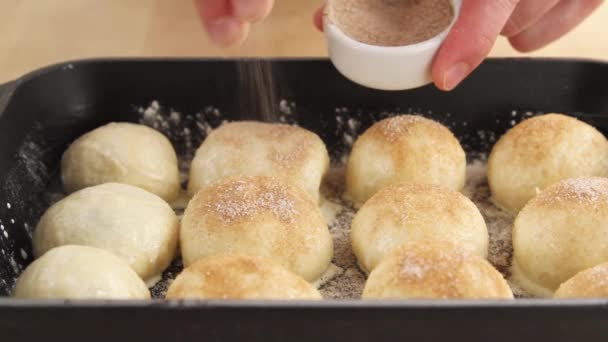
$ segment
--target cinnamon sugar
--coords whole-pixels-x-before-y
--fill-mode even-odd
[[[329,4],[329,10],[330,20],[342,30],[348,36],[362,43],[380,46],[403,46],[422,42],[430,39],[447,29],[453,20],[455,13],[450,0],[332,0]]]
[[[540,205],[553,206],[562,203],[569,206],[575,203],[589,205],[594,207],[599,205],[608,206],[608,180],[604,178],[575,178],[563,181],[549,188],[544,192],[537,196],[533,203]]]
[[[240,180],[231,180],[214,184],[208,191],[215,199],[205,204],[204,208],[217,214],[228,224],[241,219],[252,217],[262,211],[269,211],[280,220],[286,223],[292,223],[297,213],[293,200],[286,189],[281,186],[284,183],[254,182],[249,179],[244,179]]]

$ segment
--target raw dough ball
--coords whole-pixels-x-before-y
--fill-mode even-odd
[[[363,299],[400,299],[513,299],[513,294],[505,279],[490,263],[475,254],[466,252],[458,246],[449,243],[437,241],[408,243],[392,251],[371,273],[366,283],[363,294]]]
[[[584,271],[580,272],[562,284],[555,293],[555,298],[604,298],[608,297],[608,263],[604,263]]]
[[[333,252],[333,243],[326,223],[318,207],[304,191],[280,179],[257,176],[251,177],[227,178],[211,185],[198,193],[188,204],[183,218],[180,236],[183,260],[186,267],[199,259],[215,254],[234,253],[267,257],[309,281],[313,281],[319,278],[329,266]]]
[[[187,268],[178,276],[168,289],[167,299],[279,299],[321,299],[320,293],[310,284],[300,277],[292,273],[275,263],[263,258],[238,255],[216,255],[198,261]]]
[[[521,210],[514,223],[513,234],[513,246],[514,250],[512,272],[514,281],[533,296],[550,297],[559,285],[579,272],[604,262],[608,262],[608,178],[581,178],[562,181],[549,187],[534,198]]]
[[[131,268],[122,260],[113,254],[97,248],[82,246],[61,246],[51,250],[28,266],[20,276],[15,287],[14,296],[19,298],[46,299],[150,299],[150,294],[145,284]]]
[[[33,240],[34,255],[38,257],[55,247],[63,245],[82,245],[95,247],[107,250],[123,258],[143,279],[148,280],[160,274],[170,263],[174,256],[177,246],[179,222],[174,212],[168,204],[159,197],[142,189],[125,184],[107,183],[75,192],[49,208],[42,217],[34,233]]]
[[[443,185],[453,190],[460,190],[464,186],[466,170],[466,162],[465,153],[457,140],[449,129],[438,123],[420,116],[402,115],[383,120],[375,124],[356,140],[348,161],[346,178],[347,196],[358,207],[382,188],[388,185],[404,181],[415,183],[421,183]]]
[[[402,243],[429,240],[439,240],[452,241],[484,258],[487,256],[489,239],[487,229],[483,218],[476,206],[466,197],[460,193],[448,189],[441,186],[409,183],[402,183],[394,185],[389,185],[378,192],[362,206],[353,220],[351,235],[353,249],[362,269],[369,273],[393,248],[399,247]]]
[[[128,123],[111,123],[85,134],[72,143],[70,147],[64,153],[61,163],[62,179],[65,191],[69,193],[91,186],[109,182],[124,183],[142,188],[157,195],[170,202],[176,198],[180,189],[180,184],[176,153],[168,139],[161,133],[147,126]]]
[[[593,127],[574,118],[559,114],[548,114],[525,120],[508,131],[494,146],[488,161],[488,180],[494,201],[500,206],[515,214],[539,191],[554,183],[564,179],[579,177],[608,176],[608,140]]]
[[[246,121],[229,123],[220,127],[212,132],[197,151],[191,167],[188,188],[189,194],[193,196],[201,189],[224,177],[231,176],[264,176],[284,178],[298,186],[309,194],[316,202],[319,198],[319,190],[321,182],[329,167],[329,156],[323,141],[315,134],[302,128],[280,124],[272,124]]]

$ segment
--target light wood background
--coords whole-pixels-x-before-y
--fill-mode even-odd
[[[193,0],[0,0],[0,83],[16,78],[38,67],[67,60],[92,57],[129,56],[325,56],[326,52],[324,36],[313,28],[311,15],[321,0],[276,0],[276,5],[271,17],[253,27],[250,37],[244,45],[228,50],[222,50],[211,46],[202,30],[194,9]],[[536,56],[581,57],[608,60],[608,5],[604,5],[592,17],[566,38],[532,55]],[[518,54],[511,49],[506,41],[501,39],[494,48],[493,56],[513,56]]]

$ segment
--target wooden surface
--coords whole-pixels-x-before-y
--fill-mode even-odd
[[[250,38],[243,46],[228,50],[221,50],[210,45],[195,15],[193,0],[0,0],[0,83],[16,78],[36,68],[57,62],[80,58],[118,56],[323,56],[326,52],[324,37],[312,27],[312,10],[322,1],[318,0],[276,0],[276,5],[271,17],[253,27]],[[606,30],[608,19],[608,5],[604,5],[592,17],[567,37],[548,47],[530,55],[537,56],[580,57],[608,60],[608,34]],[[501,39],[494,49],[493,56],[514,56],[519,54],[513,51],[505,40]]]

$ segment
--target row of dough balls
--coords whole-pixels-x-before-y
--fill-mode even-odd
[[[472,203],[462,195],[439,186],[402,183],[383,188],[363,205],[354,218],[351,233],[353,248],[362,270],[371,271],[363,296],[370,296],[371,287],[376,289],[375,295],[381,294],[390,298],[411,298],[417,295],[426,298],[509,298],[510,291],[500,292],[508,287],[501,275],[484,259],[487,252],[487,231],[481,215]],[[516,217],[513,228],[513,245],[514,253],[511,271],[513,281],[534,297],[608,297],[608,197],[608,178],[568,178],[550,186],[529,201]],[[403,243],[414,243],[436,255],[432,258],[406,258]],[[416,292],[407,281],[409,275],[420,282],[424,291]],[[450,240],[458,249],[441,247],[439,239]],[[456,271],[457,277],[449,270],[460,270],[464,268],[469,271]],[[428,276],[425,271],[432,270],[437,273]],[[465,264],[453,261],[468,260]],[[475,283],[477,288],[466,285]]]
[[[602,134],[590,125],[561,114],[548,114],[525,120],[508,131],[494,146],[488,161],[488,179],[494,200],[504,209],[515,214],[540,190],[560,180],[578,177],[608,177],[608,142]],[[448,128],[436,122],[419,116],[400,115],[377,122],[360,136],[354,144],[347,166],[347,197],[358,207],[383,187],[402,181],[442,185],[456,191],[463,189],[466,176],[466,157],[461,145]],[[279,176],[289,180],[311,195],[315,199],[319,199],[319,187],[329,165],[329,157],[324,143],[316,134],[294,126],[248,122],[233,122],[225,125],[213,131],[198,150],[191,166],[188,191],[191,196],[207,185],[227,176]],[[167,138],[157,131],[142,125],[123,123],[113,123],[87,133],[75,141],[64,154],[62,160],[62,178],[65,190],[69,193],[83,188],[108,182],[126,183],[145,189],[172,203],[178,195],[180,187],[176,153]]]
[[[246,121],[225,124],[211,133],[197,151],[190,168],[188,194],[193,197],[200,189],[225,177],[236,176],[279,176],[290,180],[317,200],[322,179],[329,167],[329,158],[324,142],[315,134],[302,128],[280,124],[266,124]],[[63,155],[61,163],[61,176],[65,192],[69,193],[88,187],[109,182],[123,183],[139,187],[159,196],[169,203],[175,201],[181,191],[176,153],[171,143],[163,134],[147,126],[128,123],[111,123],[85,134],[72,143]]]
[[[488,160],[488,181],[494,203],[512,214],[518,214],[513,226],[513,280],[530,294],[539,297],[608,297],[608,274],[605,263],[608,259],[608,179],[608,141],[595,127],[565,115],[549,114],[528,119],[515,126],[500,138],[493,148]],[[448,130],[439,124],[419,117],[401,116],[376,123],[356,141],[347,166],[347,194],[357,205],[364,203],[353,221],[352,232],[353,248],[363,270],[370,271],[385,257],[387,251],[405,241],[422,241],[429,238],[453,241],[463,248],[484,257],[487,250],[487,234],[484,223],[473,204],[453,193],[448,200],[446,191],[415,183],[438,184],[453,190],[460,190],[464,182],[464,152]]]
[[[513,243],[512,280],[530,294],[537,297],[608,297],[608,272],[602,273],[607,267],[601,263],[608,262],[608,218],[608,153],[608,140],[594,127],[569,116],[558,114],[549,114],[534,117],[519,123],[502,136],[493,148],[488,160],[488,181],[494,202],[507,211],[517,215],[513,227]]]
[[[82,289],[90,289],[92,297],[142,298],[130,292],[112,291],[110,285],[107,292],[96,290],[112,283],[132,284],[136,278],[123,272],[110,272],[117,263],[101,261],[86,266],[90,258],[78,258],[77,253],[101,256],[95,249],[111,252],[133,269],[139,277],[139,282],[155,280],[175,256],[179,236],[184,264],[197,269],[196,261],[220,254],[231,254],[225,257],[238,257],[238,252],[264,257],[266,261],[253,260],[255,265],[271,264],[260,268],[262,279],[269,279],[285,285],[280,272],[264,275],[265,270],[279,268],[293,273],[292,279],[316,280],[329,266],[333,252],[333,243],[327,226],[317,206],[320,182],[329,167],[329,158],[325,146],[318,136],[306,130],[286,125],[268,125],[251,122],[228,124],[212,133],[199,149],[191,169],[189,193],[197,193],[200,188],[206,188],[191,201],[185,213],[181,230],[175,214],[167,203],[174,201],[179,192],[177,158],[169,141],[159,132],[144,126],[125,123],[112,123],[85,134],[74,142],[63,155],[61,167],[64,190],[71,194],[48,209],[39,222],[33,238],[34,254],[38,259],[23,272],[16,285],[15,295],[23,297],[52,297],[74,291],[74,297],[82,298]],[[107,271],[105,281],[99,277],[88,277],[90,266]],[[280,175],[279,179],[264,177],[229,177],[246,173]],[[240,277],[250,279],[249,275],[241,273]],[[296,179],[294,186],[286,179]],[[64,271],[47,273],[47,269]],[[63,289],[57,293],[52,287]]]
[[[488,160],[488,180],[494,202],[500,207],[513,214],[518,214],[513,231],[514,254],[512,272],[514,281],[530,294],[540,297],[567,297],[608,296],[608,273],[602,273],[608,260],[608,220],[608,183],[608,145],[608,140],[594,127],[566,115],[548,114],[525,120],[508,131],[494,146]],[[484,258],[487,253],[487,231],[482,218],[474,204],[455,191],[461,190],[466,176],[464,151],[449,130],[438,123],[419,117],[399,116],[376,123],[356,140],[347,167],[347,195],[360,209],[352,223],[352,245],[362,270],[371,271],[366,289],[374,278],[374,272],[390,273],[379,267],[392,249],[404,242],[436,240],[447,240],[457,243],[460,248]],[[486,290],[492,289],[492,278],[478,280]],[[476,297],[490,296],[488,292],[477,292]],[[408,262],[394,263],[408,269]]]
[[[411,182],[430,183],[440,183],[458,189],[462,187],[466,163],[463,150],[448,129],[433,121],[413,116],[400,116],[379,122],[363,134],[356,142],[349,162],[347,176],[348,194],[355,203],[361,203],[383,186],[405,179]],[[302,189],[306,189],[313,198],[318,198],[318,188],[328,163],[327,153],[321,140],[312,133],[295,127],[244,122],[229,124],[213,132],[199,150],[193,163],[189,188],[191,192],[225,176],[222,172],[232,172],[236,174],[260,174],[268,173],[292,180]],[[62,161],[62,176],[67,189],[78,188],[66,184],[76,184],[69,179],[84,174],[89,176],[80,178],[102,183],[108,180],[126,182],[135,179],[139,181],[138,186],[145,188],[145,179],[150,173],[136,171],[137,177],[131,177],[130,169],[137,169],[138,164],[152,164],[159,160],[169,161],[176,160],[174,151],[171,156],[149,157],[149,153],[141,153],[145,157],[138,161],[132,154],[145,146],[171,145],[160,133],[142,126],[126,124],[110,124],[81,137],[66,152]],[[451,231],[454,235],[463,235],[460,240],[483,256],[487,249],[487,232],[483,223],[483,230],[464,230],[456,228]],[[214,244],[207,244],[203,241],[201,246],[192,249],[195,254],[204,249],[214,250]],[[154,144],[148,139],[139,139],[139,135],[156,135],[158,141]],[[100,151],[105,158],[90,161],[88,156]],[[416,239],[423,239],[434,235],[432,228],[421,234]],[[364,269],[372,269],[360,260],[366,259],[363,252],[358,252],[359,261]],[[224,208],[222,214],[239,215],[233,208]],[[162,191],[168,201],[173,197],[177,191]],[[353,226],[353,247],[357,253],[357,245],[354,221]],[[123,156],[125,144],[132,148]],[[166,154],[167,148],[159,148],[159,154]],[[158,179],[150,179],[148,183],[157,185]],[[371,258],[381,259],[384,255],[376,256],[371,252]],[[128,137],[128,141],[121,141],[116,137]],[[78,172],[65,172],[79,168],[83,169]],[[378,172],[374,172],[374,167],[382,165]],[[302,170],[309,170],[303,175],[297,172]],[[325,268],[315,269],[317,275]],[[381,243],[391,240],[385,236]],[[214,253],[203,252],[203,257]],[[205,174],[212,175],[207,182]],[[310,274],[301,273],[310,280]],[[85,152],[74,153],[79,148]],[[285,210],[278,210],[284,216]],[[282,263],[289,268],[289,262]],[[312,173],[316,177],[306,177]],[[229,242],[225,247],[231,249]],[[87,153],[87,148],[94,152]],[[194,239],[186,241],[202,241]]]
[[[82,189],[66,197],[49,208],[42,217],[34,233],[33,244],[36,260],[19,276],[14,293],[16,297],[33,298],[148,298],[149,294],[144,281],[155,279],[169,264],[175,255],[179,236],[183,261],[186,269],[172,284],[167,294],[168,298],[265,298],[271,293],[278,298],[321,298],[317,291],[308,281],[317,280],[329,266],[333,253],[332,238],[319,208],[306,192],[282,179],[259,176],[255,177],[227,177],[201,190],[188,204],[180,228],[176,215],[169,205],[159,197],[142,189],[127,184],[107,183]],[[196,276],[207,285],[203,287],[194,284]],[[268,285],[272,284],[283,291],[276,291]]]
[[[15,287],[14,296],[18,298],[57,299],[150,299],[150,294],[146,285],[122,259],[103,249],[85,246],[66,245],[52,249],[41,258],[33,262],[21,275]],[[242,255],[215,255],[199,261],[184,270],[171,285],[166,295],[166,299],[196,298],[223,299],[321,299],[320,293],[309,283],[268,259]]]
[[[309,281],[315,281],[328,268],[333,252],[331,237],[316,204],[320,183],[328,167],[329,159],[324,144],[311,132],[296,127],[245,122],[227,125],[211,134],[198,151],[192,169],[189,190],[204,188],[190,202],[184,216],[180,233],[183,260],[188,274],[197,269],[196,261],[224,253],[236,252],[265,257]],[[37,227],[33,242],[36,260],[23,274],[18,283],[15,296],[53,296],[56,292],[38,283],[35,293],[22,290],[42,279],[69,292],[70,279],[79,274],[79,269],[88,265],[87,258],[78,258],[74,253],[96,253],[90,249],[60,247],[89,246],[109,251],[122,258],[144,280],[153,279],[168,266],[176,251],[178,226],[177,219],[167,203],[144,188],[168,200],[174,199],[177,191],[173,189],[175,172],[164,172],[175,168],[166,166],[176,160],[169,143],[160,133],[142,126],[129,124],[110,124],[86,134],[71,145],[62,159],[62,175],[66,192],[80,189],[51,207],[42,217]],[[261,177],[232,177],[226,170],[239,174],[278,174],[282,180]],[[155,181],[151,171],[159,160],[165,165],[157,178],[166,182]],[[157,148],[157,158],[148,150],[138,155],[137,151],[145,146]],[[123,275],[114,281],[132,283],[134,278]],[[104,280],[89,278],[95,283],[90,288],[103,287]],[[174,283],[177,288],[183,288],[181,279],[191,279],[180,276]],[[95,268],[103,269],[111,266],[101,260]],[[287,179],[304,180],[293,185],[282,182]],[[42,274],[47,270],[62,269],[61,273]],[[71,256],[57,259],[56,254],[67,254]],[[62,279],[47,281],[54,274]],[[63,260],[60,266],[52,267],[59,260]],[[170,296],[181,292],[171,289]],[[236,165],[246,165],[241,172]],[[108,296],[104,291],[96,291],[102,296]],[[245,156],[254,158],[243,163]],[[80,290],[86,282],[78,282]],[[205,297],[211,294],[199,294],[192,295]],[[82,294],[75,291],[75,298]]]

